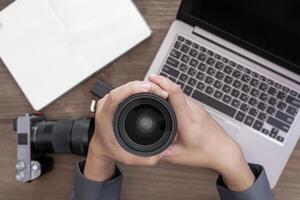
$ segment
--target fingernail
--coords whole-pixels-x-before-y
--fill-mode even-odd
[[[145,91],[149,91],[151,88],[151,84],[144,82],[141,84],[141,86]]]
[[[155,74],[150,74],[149,77],[153,77],[154,78],[158,76]]]

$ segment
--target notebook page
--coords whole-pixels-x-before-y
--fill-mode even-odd
[[[51,0],[46,0],[53,11],[62,22],[76,44],[81,49],[89,64],[97,71],[151,35],[151,31],[131,0]]]
[[[0,22],[3,28],[0,31],[0,56],[30,102],[35,110],[39,110],[47,105],[86,78],[91,75],[93,70],[87,65],[85,60],[73,42],[53,16],[52,12],[43,0],[17,0],[12,4],[0,13]]]

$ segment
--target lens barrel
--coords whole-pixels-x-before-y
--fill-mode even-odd
[[[72,153],[78,155],[83,156],[87,155],[88,148],[90,140],[92,136],[94,129],[94,119],[88,118],[80,118],[82,119],[71,120],[49,121],[45,121],[38,124],[35,128],[34,133],[31,138],[31,142],[34,152],[39,153],[55,153],[68,154]]]
[[[115,114],[113,127],[116,139],[125,150],[133,154],[140,156],[151,156],[156,155],[162,152],[172,144],[176,134],[177,126],[176,116],[168,101],[156,95],[148,93],[133,95],[120,104]]]

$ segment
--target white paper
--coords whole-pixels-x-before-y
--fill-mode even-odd
[[[0,56],[28,99],[35,110],[40,110],[66,92],[146,38],[150,35],[150,31],[145,22],[133,4],[130,0],[24,0],[17,0],[7,8],[0,13],[0,22],[2,29],[0,27]]]

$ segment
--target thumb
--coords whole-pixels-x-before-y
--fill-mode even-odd
[[[177,164],[179,160],[179,159],[183,153],[184,149],[183,145],[182,145],[178,143],[172,145],[160,155],[161,160],[162,160],[172,163]]]

